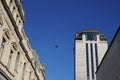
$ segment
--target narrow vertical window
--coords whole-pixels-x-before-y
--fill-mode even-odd
[[[96,57],[95,55],[96,59],[96,70],[98,66],[98,48],[96,42],[95,44],[95,51]]]
[[[2,57],[3,51],[6,40],[5,40],[3,37],[2,42],[0,46],[0,60]]]
[[[19,17],[17,13],[16,17],[15,21],[16,19],[16,23],[18,21],[18,17]]]
[[[92,75],[92,79],[94,80],[94,66],[93,53],[93,44],[91,42],[90,46],[91,50],[91,63]]]
[[[18,26],[21,26],[21,21],[19,20]]]
[[[23,67],[22,76],[22,80],[24,80],[25,72],[26,67],[26,63],[24,63]]]
[[[15,11],[15,7],[13,7],[12,13],[13,15]]]
[[[8,60],[7,68],[8,67],[9,68],[11,63],[13,52],[11,49],[10,54]]]
[[[31,80],[31,70],[29,73],[29,80]]]
[[[11,0],[10,0],[9,5],[10,8],[11,6],[13,1]]]
[[[6,33],[5,31],[5,35],[9,40],[10,38],[10,36],[8,30]]]
[[[86,65],[87,71],[87,80],[91,79],[89,77],[89,58],[88,47],[88,43],[86,43],[86,63],[87,67]]]
[[[20,53],[18,51],[17,55],[15,65],[14,69],[17,71],[20,58]]]

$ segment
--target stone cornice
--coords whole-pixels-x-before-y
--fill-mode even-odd
[[[16,5],[18,8],[18,10],[20,14],[21,18],[23,21],[24,23],[25,19],[24,16],[24,12],[23,7],[22,7],[20,2],[17,0],[15,0]]]
[[[11,21],[13,25],[14,29],[16,33],[20,40],[21,38],[22,40],[22,37],[19,31],[18,27],[16,23],[10,10],[8,6],[7,5],[5,0],[1,0],[3,4],[3,6]]]

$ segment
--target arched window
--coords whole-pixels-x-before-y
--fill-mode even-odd
[[[16,72],[18,69],[20,57],[20,53],[18,51],[15,64],[14,70],[15,68]]]

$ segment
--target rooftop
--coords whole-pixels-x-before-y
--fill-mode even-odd
[[[100,31],[94,30],[85,30],[82,32],[98,32]]]

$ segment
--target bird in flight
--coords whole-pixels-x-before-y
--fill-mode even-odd
[[[55,45],[55,48],[58,48],[58,45]]]

